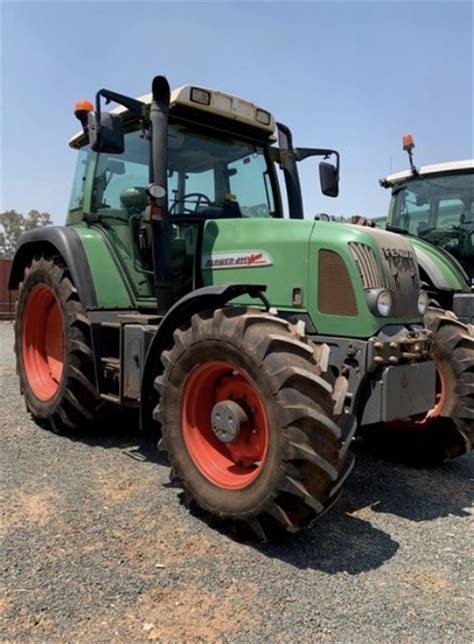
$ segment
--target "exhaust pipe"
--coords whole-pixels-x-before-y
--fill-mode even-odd
[[[170,86],[165,76],[156,76],[152,83],[152,101],[150,111],[151,133],[150,184],[148,190],[151,201],[150,218],[152,229],[152,251],[158,314],[163,315],[168,311],[178,298],[173,279],[171,251],[172,228],[169,220],[168,205],[168,170],[167,163],[168,121],[170,97]]]
[[[170,95],[170,87],[167,79],[163,76],[157,76],[153,79],[152,86],[152,101],[150,111],[150,119],[152,126],[152,139],[150,173],[150,179],[154,186],[162,187],[166,193],[156,197],[157,205],[162,208],[163,212],[167,214],[167,144],[168,122]]]

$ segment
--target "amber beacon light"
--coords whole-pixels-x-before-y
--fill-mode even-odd
[[[411,151],[414,149],[415,145],[413,137],[410,133],[408,133],[403,135],[402,139],[403,145],[403,149],[406,151]]]
[[[94,108],[92,103],[86,99],[80,99],[75,105],[75,109],[74,113],[76,117],[81,123],[84,129],[87,124],[87,117],[89,112],[93,111]]]

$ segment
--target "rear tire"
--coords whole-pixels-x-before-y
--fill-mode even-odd
[[[153,416],[163,425],[161,447],[169,453],[172,482],[183,488],[186,501],[197,506],[209,516],[216,517],[238,528],[250,528],[262,541],[281,528],[293,534],[325,512],[338,498],[342,484],[350,472],[353,461],[348,449],[353,432],[341,430],[333,413],[332,389],[318,365],[318,350],[298,333],[288,322],[258,310],[229,308],[192,316],[191,326],[175,330],[173,347],[162,354],[163,374],[154,381],[161,398]],[[224,399],[234,400],[247,410],[249,421],[233,443],[223,444],[212,433],[210,415],[213,404]],[[214,384],[212,378],[213,369],[217,370]]]
[[[474,442],[474,327],[463,324],[453,312],[435,308],[429,308],[424,319],[425,327],[434,333],[434,359],[438,373],[438,382],[439,388],[436,406],[427,415],[406,421],[397,421],[382,427],[369,428],[364,434],[376,446],[408,463],[416,465],[434,465],[470,452]]]
[[[19,287],[19,296],[15,326],[15,353],[21,391],[24,396],[27,408],[40,425],[58,431],[66,428],[74,429],[97,418],[102,405],[96,389],[90,324],[77,292],[60,258],[37,256],[25,269],[23,279]]]

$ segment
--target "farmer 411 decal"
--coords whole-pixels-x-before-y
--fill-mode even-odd
[[[269,266],[273,264],[273,260],[269,254],[263,251],[255,251],[214,253],[210,255],[203,255],[202,260],[202,268],[213,269],[223,269],[239,267],[239,268],[250,267],[248,268]]]

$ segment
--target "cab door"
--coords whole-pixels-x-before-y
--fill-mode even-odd
[[[140,224],[148,203],[146,188],[149,183],[149,144],[140,131],[126,133],[124,154],[116,155],[102,154],[96,155],[94,175],[91,193],[89,220],[95,222],[109,242],[111,250],[125,274],[129,287],[138,306],[152,302],[154,297],[153,278],[152,267],[147,260],[146,254],[140,250],[139,239]]]

